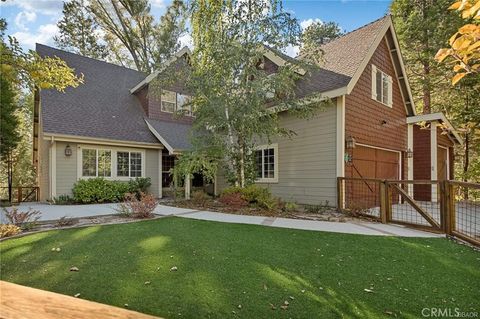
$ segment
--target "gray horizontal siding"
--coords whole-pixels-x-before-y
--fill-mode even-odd
[[[334,207],[336,200],[336,107],[332,104],[316,114],[314,118],[307,120],[297,118],[287,113],[280,114],[280,122],[282,127],[293,131],[297,133],[290,138],[282,137],[273,138],[272,143],[278,143],[278,167],[279,175],[278,183],[259,183],[259,185],[269,188],[274,195],[288,201],[296,202],[302,204],[323,204],[327,202]],[[219,173],[217,180],[217,186],[219,190],[227,186],[223,173]]]
[[[74,184],[78,179],[77,172],[78,168],[77,157],[79,149],[79,145],[74,143],[60,142],[56,142],[56,196],[63,195],[72,195],[72,189]],[[152,184],[148,191],[158,197],[160,196],[159,179],[159,150],[155,149],[137,149],[145,151],[145,177],[150,177]],[[91,148],[104,148],[121,151],[123,148],[118,146],[94,145],[92,143]],[[65,149],[68,144],[72,150],[72,155],[68,157],[65,154]],[[131,150],[131,147],[126,147],[125,149]]]

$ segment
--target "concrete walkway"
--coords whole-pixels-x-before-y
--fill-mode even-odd
[[[315,221],[274,217],[252,216],[229,214],[180,208],[163,205],[159,205],[155,210],[155,214],[163,216],[176,216],[186,218],[230,223],[249,224],[283,228],[343,233],[369,235],[388,236],[415,237],[443,237],[444,235],[420,231],[401,226],[368,222],[359,220],[352,222],[337,222]],[[30,208],[40,211],[42,214],[40,221],[45,221],[56,220],[64,216],[76,218],[116,214],[117,204],[68,205],[53,205],[38,203],[22,203],[20,206],[22,211]],[[0,220],[3,224],[6,221],[3,210],[0,215]]]

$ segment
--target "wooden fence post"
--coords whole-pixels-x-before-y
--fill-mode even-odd
[[[390,185],[389,185],[388,181],[385,181],[385,185],[386,193],[385,191],[386,196],[385,200],[386,212],[386,221],[387,223],[392,221],[392,194]]]
[[[386,197],[387,199],[387,193],[386,195],[387,189],[386,183],[387,182],[383,181],[379,183],[381,184],[380,185],[379,189],[380,193],[380,218],[382,223],[387,223],[387,202]]]
[[[22,189],[21,187],[17,187],[17,202],[20,203],[22,202]]]
[[[446,225],[445,230],[446,234],[451,235],[453,235],[453,231],[455,230],[456,224],[455,200],[455,196],[454,192],[455,190],[455,186],[451,183],[447,181],[445,183],[445,191],[446,195],[445,204],[447,213],[447,217],[445,227]]]
[[[437,188],[439,193],[439,201],[440,223],[440,227],[442,231],[447,232],[447,226],[449,218],[449,214],[447,202],[448,202],[447,195],[446,181],[439,181],[438,184]]]
[[[337,178],[337,207],[339,211],[343,210],[344,208],[344,196],[343,187],[342,187],[344,182],[341,178]]]

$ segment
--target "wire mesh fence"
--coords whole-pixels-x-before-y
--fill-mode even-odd
[[[398,223],[421,227],[439,229],[441,222],[441,210],[442,206],[440,181],[388,181],[390,210],[391,208],[390,221]]]
[[[426,180],[388,181],[376,179],[348,178],[338,178],[338,206],[340,210],[344,210],[355,215],[364,215],[378,219],[384,223],[395,223],[437,232],[443,232],[474,244],[480,246],[480,184],[454,181],[430,181]]]
[[[381,199],[380,195],[380,186],[382,182],[381,180],[372,179],[348,178],[348,179],[339,179],[339,194],[341,194],[341,208],[353,215],[364,215],[378,219],[380,218],[380,203]]]
[[[454,212],[451,218],[451,229],[454,235],[460,237],[465,240],[470,241],[480,246],[480,184],[460,182],[449,182],[451,186],[452,198],[452,204]]]

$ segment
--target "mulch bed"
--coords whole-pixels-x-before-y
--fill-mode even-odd
[[[268,210],[258,207],[251,206],[243,207],[235,207],[227,206],[216,200],[210,200],[200,203],[190,200],[180,200],[165,200],[160,203],[164,205],[172,206],[182,208],[186,208],[194,210],[205,210],[230,214],[254,216],[278,217],[298,219],[318,221],[347,222],[357,218],[341,212],[338,212],[335,207],[323,207],[319,212],[310,212],[301,207],[296,211]]]

